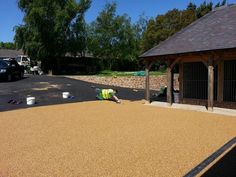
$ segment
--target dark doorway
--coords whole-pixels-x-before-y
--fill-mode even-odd
[[[207,100],[208,98],[208,70],[206,66],[201,62],[194,62],[190,63],[184,63],[183,68],[183,94],[184,98],[195,99],[200,99]],[[218,67],[217,65],[214,69],[214,100],[217,100],[217,93],[218,73]]]
[[[225,61],[224,64],[224,86],[223,97],[224,101],[229,102],[236,102],[236,60],[231,60],[229,61]]]
[[[207,99],[208,95],[208,71],[205,65],[201,62],[193,62],[191,63],[184,63],[183,66],[183,96],[184,98],[197,99]]]

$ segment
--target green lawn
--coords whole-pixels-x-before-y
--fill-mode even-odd
[[[143,71],[134,71],[130,72],[120,71],[115,71],[105,70],[100,72],[96,75],[101,76],[111,76],[115,77],[128,76],[136,76],[138,72],[142,74],[145,72]],[[164,71],[154,71],[150,72],[150,75],[156,75],[154,76],[163,75],[166,73],[166,70],[162,70]]]

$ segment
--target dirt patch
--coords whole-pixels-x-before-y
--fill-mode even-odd
[[[98,177],[102,176],[107,177],[128,177],[133,176],[137,177],[176,176],[182,176],[194,167],[229,140],[236,135],[236,119],[231,117],[195,112],[152,107],[143,105],[143,101],[135,102],[124,101],[122,105],[107,101],[97,101],[53,106],[40,107],[0,113],[0,174],[7,177],[44,177],[49,176],[72,177]]]

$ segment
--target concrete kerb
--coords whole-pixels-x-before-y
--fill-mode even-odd
[[[235,116],[236,118],[236,110],[230,109],[221,108],[215,107],[214,106],[213,111],[208,111],[206,107],[204,106],[197,105],[181,104],[173,103],[170,107],[170,104],[165,102],[160,102],[156,101],[149,104],[147,103],[144,105],[155,106],[165,108],[169,108],[178,109],[194,111],[203,112],[213,114],[217,114],[229,116]]]

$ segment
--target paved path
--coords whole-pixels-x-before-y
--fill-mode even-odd
[[[48,76],[30,76],[24,79],[12,82],[0,82],[0,111],[5,111],[12,110],[30,107],[26,105],[26,99],[27,95],[30,95],[36,97],[37,104],[33,106],[41,106],[59,104],[88,101],[95,101],[95,94],[94,90],[91,86],[102,88],[111,88],[111,86],[100,85],[72,79],[62,77]],[[143,90],[135,91],[133,89],[121,88],[115,87],[119,90],[118,96],[120,99],[131,100],[131,101],[140,100],[144,98],[144,94]],[[69,91],[76,98],[72,99],[62,99],[62,91]],[[10,104],[7,102],[11,99],[21,100],[24,102],[19,105]]]

